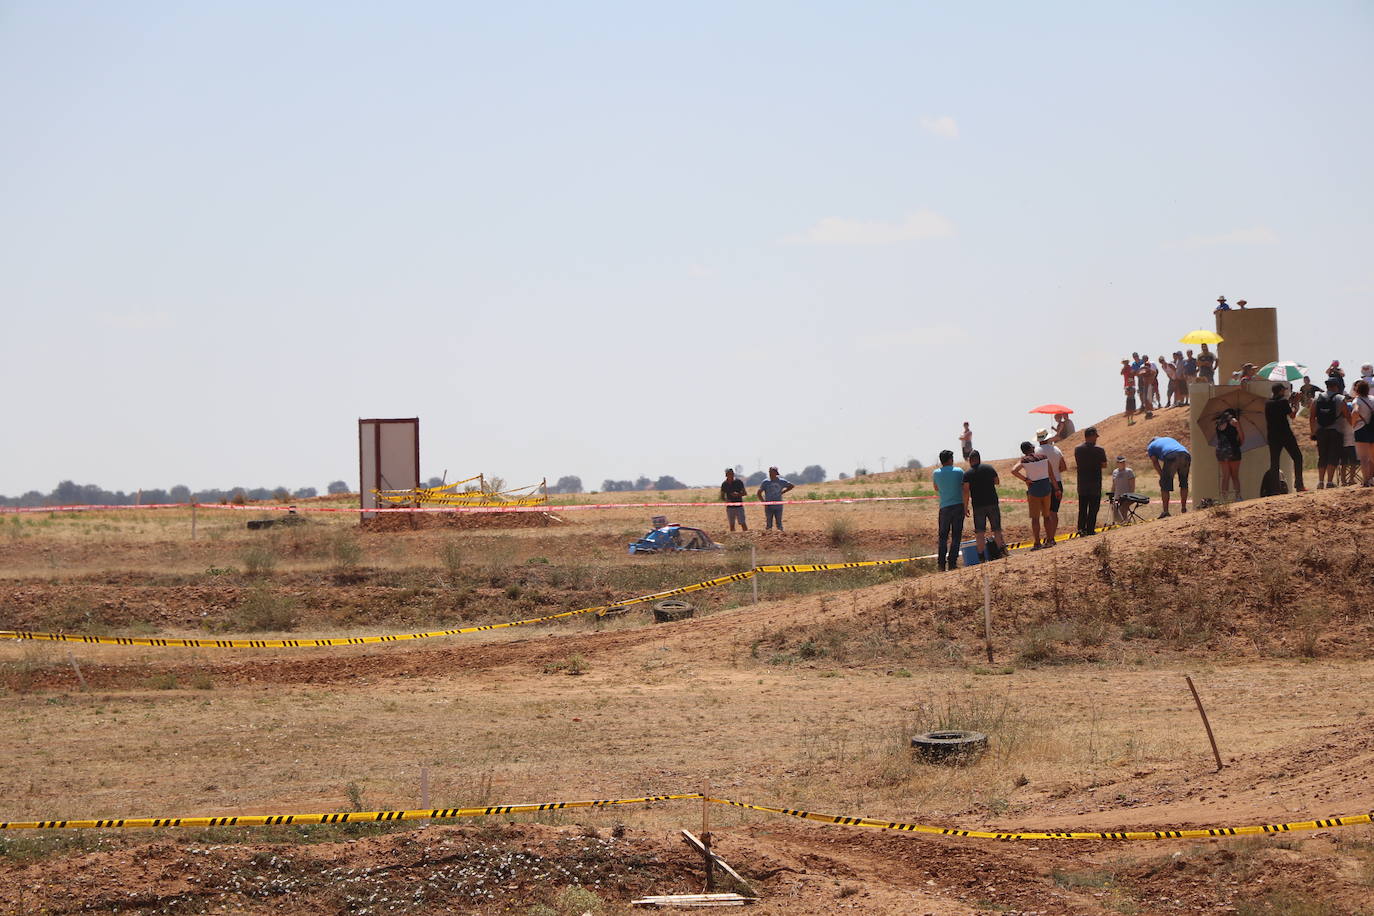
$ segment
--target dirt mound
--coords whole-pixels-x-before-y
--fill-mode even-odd
[[[1289,495],[1207,510],[1066,542],[1045,553],[1019,552],[990,566],[992,601],[998,631],[1016,638],[1010,648],[1023,665],[1122,658],[1142,652],[1224,653],[1236,657],[1272,655],[1359,657],[1374,649],[1374,624],[1367,607],[1369,581],[1360,537],[1374,526],[1374,502],[1365,490],[1347,489]],[[979,656],[983,597],[981,569],[975,568],[856,592],[861,610],[849,618],[793,624],[770,642],[780,652],[805,642],[843,656],[860,643],[879,646],[886,657],[920,656],[931,648],[933,634],[944,634],[942,653],[961,659]]]
[[[484,513],[462,512],[444,512],[440,513],[387,513],[361,519],[361,527],[368,532],[389,532],[431,529],[482,530],[525,528],[541,528],[565,523],[569,521],[553,512],[500,512]]]

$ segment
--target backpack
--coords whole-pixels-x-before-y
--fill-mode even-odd
[[[1315,402],[1315,414],[1317,425],[1321,428],[1328,428],[1335,425],[1339,416],[1337,396],[1328,392],[1318,397]]]
[[[1260,492],[1261,497],[1288,494],[1288,486],[1280,471],[1272,468],[1263,475]]]

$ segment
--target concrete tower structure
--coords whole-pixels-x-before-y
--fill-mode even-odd
[[[1279,359],[1276,309],[1264,308],[1215,312],[1216,331],[1224,339],[1216,348],[1218,359],[1216,385],[1196,384],[1190,386],[1190,450],[1193,457],[1190,496],[1194,502],[1201,499],[1218,499],[1220,495],[1219,467],[1213,446],[1208,444],[1208,431],[1204,431],[1198,422],[1208,401],[1226,387],[1232,376],[1247,362],[1259,367]],[[1269,466],[1269,450],[1267,446],[1244,451],[1239,474],[1244,498],[1258,498],[1263,477]],[[1247,384],[1247,389],[1265,399],[1271,396],[1272,381],[1255,381]],[[1291,488],[1295,479],[1291,461],[1286,454],[1281,457],[1280,466]]]

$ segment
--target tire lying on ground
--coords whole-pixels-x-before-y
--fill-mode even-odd
[[[978,732],[958,730],[937,730],[916,735],[911,740],[911,744],[916,753],[925,761],[959,765],[973,762],[986,750],[988,743],[987,735]]]
[[[678,599],[667,599],[656,602],[653,607],[654,622],[669,622],[692,617],[694,613],[694,606],[689,602]]]

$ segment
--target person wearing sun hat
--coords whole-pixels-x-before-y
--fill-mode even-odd
[[[1136,476],[1133,470],[1128,464],[1125,455],[1118,455],[1115,460],[1116,464],[1111,476],[1112,484],[1112,496],[1114,512],[1114,520],[1119,524],[1125,522],[1126,516],[1124,505],[1120,501],[1122,496],[1134,493],[1136,489]]]
[[[1217,297],[1217,305],[1214,311],[1227,311],[1231,310],[1231,306],[1226,302],[1226,297],[1223,295]]]
[[[1068,467],[1062,452],[1053,442],[1053,438],[1049,430],[1042,428],[1036,431],[1035,435],[1038,446],[1036,453],[1046,458],[1049,462],[1053,487],[1050,497],[1049,511],[1045,518],[1047,546],[1053,546],[1058,524],[1058,514],[1063,498],[1063,473]]]

